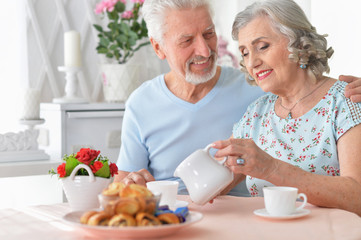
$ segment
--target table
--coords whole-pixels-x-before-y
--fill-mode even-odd
[[[254,210],[264,208],[263,198],[249,198],[226,196],[222,196],[217,198],[213,204],[207,204],[203,206],[198,206],[192,203],[188,205],[191,211],[197,211],[203,214],[202,220],[178,231],[174,235],[165,237],[164,239],[205,239],[210,240],[215,239],[219,240],[238,239],[291,239],[296,240],[300,239],[304,240],[315,239],[352,240],[361,239],[361,218],[357,215],[353,213],[338,209],[322,208],[308,204],[306,208],[312,211],[309,215],[298,219],[288,220],[274,220],[264,219],[253,214]],[[61,220],[62,216],[71,210],[67,203],[62,203],[53,205],[42,205],[34,206],[18,209],[6,209],[0,210],[0,239],[12,240],[19,239],[41,240],[50,239],[72,240],[93,239],[83,234]],[[189,196],[178,196],[178,200],[183,200],[191,202]]]

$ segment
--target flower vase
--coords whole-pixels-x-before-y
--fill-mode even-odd
[[[103,87],[104,98],[106,102],[125,102],[129,96],[136,88],[142,84],[140,77],[141,66],[138,64],[128,63],[123,64],[102,64],[101,67]]]
[[[97,196],[111,183],[111,178],[95,177],[90,167],[84,164],[78,164],[73,170],[69,177],[66,177],[61,179],[66,197],[72,210],[75,211],[82,211],[101,207]],[[80,168],[84,168],[88,172],[89,176],[74,176]]]

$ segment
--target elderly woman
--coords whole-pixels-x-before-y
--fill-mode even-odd
[[[249,83],[259,85],[263,91],[270,93],[260,98],[250,105],[246,113],[233,129],[233,138],[215,142],[214,147],[218,149],[217,157],[230,156],[226,163],[232,171],[238,175],[238,182],[246,177],[248,189],[252,196],[262,196],[262,189],[267,186],[275,185],[296,187],[307,196],[310,203],[320,206],[341,208],[361,215],[361,104],[353,102],[343,94],[347,84],[323,75],[329,71],[328,60],[333,52],[333,48],[328,48],[325,36],[317,33],[315,28],[310,24],[301,8],[291,0],[268,0],[254,3],[236,16],[233,26],[233,38],[238,39],[239,47],[242,56],[241,67],[248,75]]]

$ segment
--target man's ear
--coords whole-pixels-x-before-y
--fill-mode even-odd
[[[163,50],[161,46],[157,41],[152,38],[150,38],[150,41],[155,52],[159,58],[163,60],[164,59],[166,58],[166,55],[165,55]]]

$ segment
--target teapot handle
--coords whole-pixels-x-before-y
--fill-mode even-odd
[[[223,160],[219,161],[213,157],[210,153],[211,152],[209,152],[212,147],[212,144],[208,144],[210,145],[206,146],[206,148],[204,148],[204,152],[205,150],[209,156],[217,162],[222,165],[224,165],[224,164],[228,158],[226,155],[226,158],[225,156]]]

